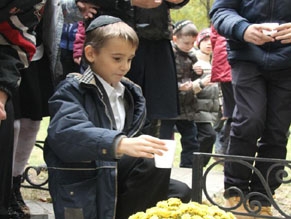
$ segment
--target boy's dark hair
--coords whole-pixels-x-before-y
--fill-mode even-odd
[[[178,37],[185,36],[191,36],[196,37],[198,34],[198,30],[194,23],[192,21],[188,20],[182,20],[174,24],[173,34]]]

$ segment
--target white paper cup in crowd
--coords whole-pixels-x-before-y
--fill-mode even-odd
[[[162,151],[163,155],[159,156],[160,155],[155,154],[154,158],[155,162],[155,166],[158,168],[172,168],[175,154],[176,145],[176,141],[174,140],[163,140],[166,144],[167,149],[168,147],[168,151]]]
[[[279,23],[262,23],[265,25],[271,28],[273,30],[268,31],[270,30],[262,30],[263,34],[268,35],[272,35],[270,34],[278,32],[275,30],[274,29],[279,26]]]

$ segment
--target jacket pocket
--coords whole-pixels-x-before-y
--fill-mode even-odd
[[[96,189],[97,183],[95,178],[92,179],[76,183],[63,185],[59,185],[56,191],[57,194],[54,194],[54,206],[55,214],[57,219],[66,217],[64,219],[74,218],[95,219],[97,218]]]

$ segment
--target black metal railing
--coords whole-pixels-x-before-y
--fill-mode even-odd
[[[233,212],[234,214],[239,215],[252,216],[256,218],[291,218],[291,211],[289,207],[286,213],[286,209],[282,209],[280,204],[276,200],[273,195],[269,186],[268,180],[271,173],[279,184],[291,186],[290,172],[291,168],[291,161],[266,158],[254,158],[242,156],[236,156],[220,155],[204,153],[194,153],[192,175],[192,200],[201,203],[204,195],[206,200],[212,204],[217,206],[224,210]],[[264,189],[265,193],[253,192],[246,194],[236,187],[228,188],[239,197],[239,203],[235,206],[227,207],[224,203],[223,193],[220,194],[221,198],[219,201],[212,195],[208,192],[209,188],[207,188],[207,178],[212,171],[217,171],[217,166],[222,166],[225,162],[229,162],[243,165],[244,168],[249,168],[259,179]],[[263,206],[257,199],[257,196],[259,200],[266,200],[271,204],[272,208],[276,211],[276,215],[272,216],[261,216],[258,214]],[[269,167],[266,176],[265,178],[256,167],[252,163],[267,162]],[[215,158],[215,161],[208,166],[203,168],[203,159],[209,157]],[[246,213],[241,213],[236,211],[237,208],[243,207]],[[256,196],[256,200],[252,199]]]
[[[24,171],[23,176],[23,182],[21,185],[22,187],[27,188],[37,189],[44,190],[48,190],[48,185],[47,187],[48,181],[48,177],[47,168],[45,164],[40,164],[42,165],[34,166],[27,166]],[[44,141],[36,141],[35,146],[36,147],[43,151],[43,147]]]
[[[277,202],[272,193],[268,181],[268,176],[272,171],[276,171],[276,179],[280,184],[291,187],[291,161],[266,158],[254,158],[242,156],[236,156],[222,155],[203,153],[194,153],[193,157],[192,180],[192,200],[201,203],[203,202],[203,196],[210,203],[219,207],[224,210],[233,212],[235,214],[240,215],[253,216],[257,218],[269,218],[276,219],[285,218],[291,219],[291,209],[286,210],[281,207],[280,203]],[[208,177],[214,172],[217,172],[217,167],[221,167],[226,162],[230,162],[239,164],[251,170],[258,178],[263,186],[265,191],[264,194],[256,192],[252,192],[246,195],[242,191],[237,188],[231,188],[239,197],[241,201],[236,206],[228,207],[224,204],[224,200],[222,191],[218,191],[219,199],[210,194],[207,184]],[[48,190],[48,176],[46,164],[35,166],[27,166],[24,172],[23,177],[25,183],[22,183],[22,187],[35,189]],[[257,214],[263,205],[257,200],[250,201],[253,196],[261,196],[268,201],[276,212],[276,216],[261,216]],[[255,162],[263,162],[271,164],[268,170],[267,177],[264,177],[256,167],[252,164]],[[214,158],[215,161],[206,167],[203,167],[204,162],[204,158],[208,158],[210,157]],[[42,150],[43,150],[44,141],[36,141],[35,146]],[[236,209],[243,205],[247,213],[237,213]],[[216,182],[222,184],[224,182]]]

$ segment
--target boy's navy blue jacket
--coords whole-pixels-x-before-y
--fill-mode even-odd
[[[282,44],[278,41],[273,43],[267,43],[261,46],[258,46],[244,41],[243,36],[245,31],[250,24],[257,23],[266,23],[275,22],[281,24],[291,22],[291,15],[290,11],[291,5],[291,0],[250,0],[216,0],[214,3],[210,12],[210,16],[213,24],[220,34],[226,37],[228,41],[228,57],[231,62],[235,60],[254,62],[263,69],[272,71],[273,70],[279,70],[291,68],[291,64],[290,60],[291,54],[291,48],[290,44]]]
[[[44,157],[48,167],[49,173],[49,188],[55,199],[53,201],[56,218],[63,218],[65,213],[71,209],[81,210],[84,214],[85,218],[94,218],[107,219],[115,217],[117,178],[117,161],[115,155],[115,148],[116,140],[120,135],[133,136],[140,132],[146,118],[145,101],[140,88],[132,82],[125,78],[121,81],[125,87],[126,117],[125,126],[123,132],[114,130],[114,118],[107,95],[103,87],[89,67],[83,75],[76,75],[69,77],[63,82],[59,86],[55,93],[49,101],[49,107],[51,118],[50,124],[48,130],[48,134],[44,148]]]

